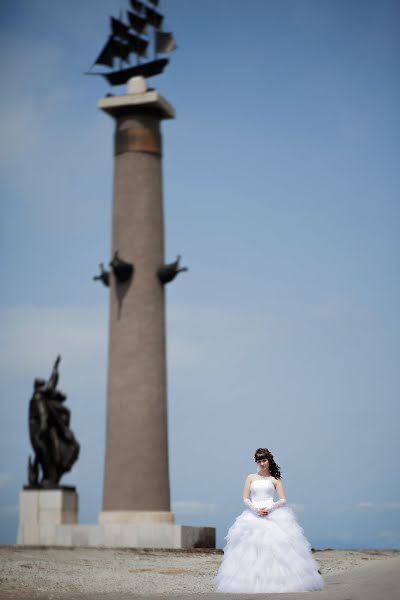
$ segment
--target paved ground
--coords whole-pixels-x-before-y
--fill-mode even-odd
[[[213,580],[221,559],[221,553],[217,551],[206,552],[202,551],[153,551],[65,548],[27,548],[3,545],[0,549],[0,599],[62,600],[148,600],[152,598],[160,600],[167,595],[172,595],[175,600],[193,600],[198,596],[203,600],[219,600],[233,595],[213,593]],[[317,600],[400,600],[400,553],[395,551],[349,551],[327,550],[314,552],[314,556],[319,563],[326,583],[324,590],[319,592],[292,594],[280,594],[234,595],[235,600],[252,597],[282,600],[299,598],[306,600],[311,597]]]

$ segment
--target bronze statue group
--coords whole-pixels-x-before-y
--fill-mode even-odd
[[[34,453],[34,460],[29,457],[28,472],[29,488],[39,488],[52,489],[60,487],[59,482],[63,474],[69,471],[77,459],[79,454],[80,446],[70,428],[70,411],[65,405],[66,396],[57,387],[59,376],[58,367],[62,357],[58,356],[54,364],[50,377],[48,381],[38,378],[34,380],[34,389],[29,405],[29,429],[30,439]]]

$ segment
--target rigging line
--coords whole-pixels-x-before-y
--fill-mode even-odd
[[[157,30],[155,26],[153,28],[153,41],[154,45],[153,50],[153,59],[156,60],[157,58]],[[160,6],[156,5],[152,7],[155,11],[159,12],[159,7]]]
[[[155,29],[154,49],[154,57],[156,60],[158,56],[157,49],[157,37],[156,30]],[[162,9],[162,0],[159,0],[158,4],[157,4],[156,8],[159,13],[163,15],[163,14]],[[163,31],[164,26],[165,24],[165,20],[164,22],[165,17],[163,16],[163,20],[162,21],[161,26],[157,31]]]
[[[119,70],[123,69],[122,68],[122,58],[120,55],[118,63],[119,65]],[[119,19],[122,23],[122,7],[120,6],[119,15]],[[121,0],[120,1],[120,5],[121,5]]]

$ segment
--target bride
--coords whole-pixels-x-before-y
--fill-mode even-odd
[[[279,468],[268,448],[258,448],[254,457],[258,467],[258,472],[247,477],[244,485],[243,500],[246,508],[237,518],[229,530],[222,560],[216,579],[216,592],[254,593],[271,592],[302,592],[322,589],[324,582],[318,570],[318,566],[311,553],[311,547],[291,508],[287,506]],[[275,503],[273,498],[276,491],[278,499]]]

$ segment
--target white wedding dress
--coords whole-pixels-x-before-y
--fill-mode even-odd
[[[311,553],[311,547],[291,508],[285,505],[273,509],[267,516],[260,516],[247,508],[238,516],[228,532],[222,560],[216,579],[216,592],[252,593],[285,592],[301,592],[319,590],[323,587],[323,579],[318,570],[318,566]],[[272,506],[275,489],[273,482],[269,479],[255,479],[250,485],[250,500],[255,508],[259,508]]]

